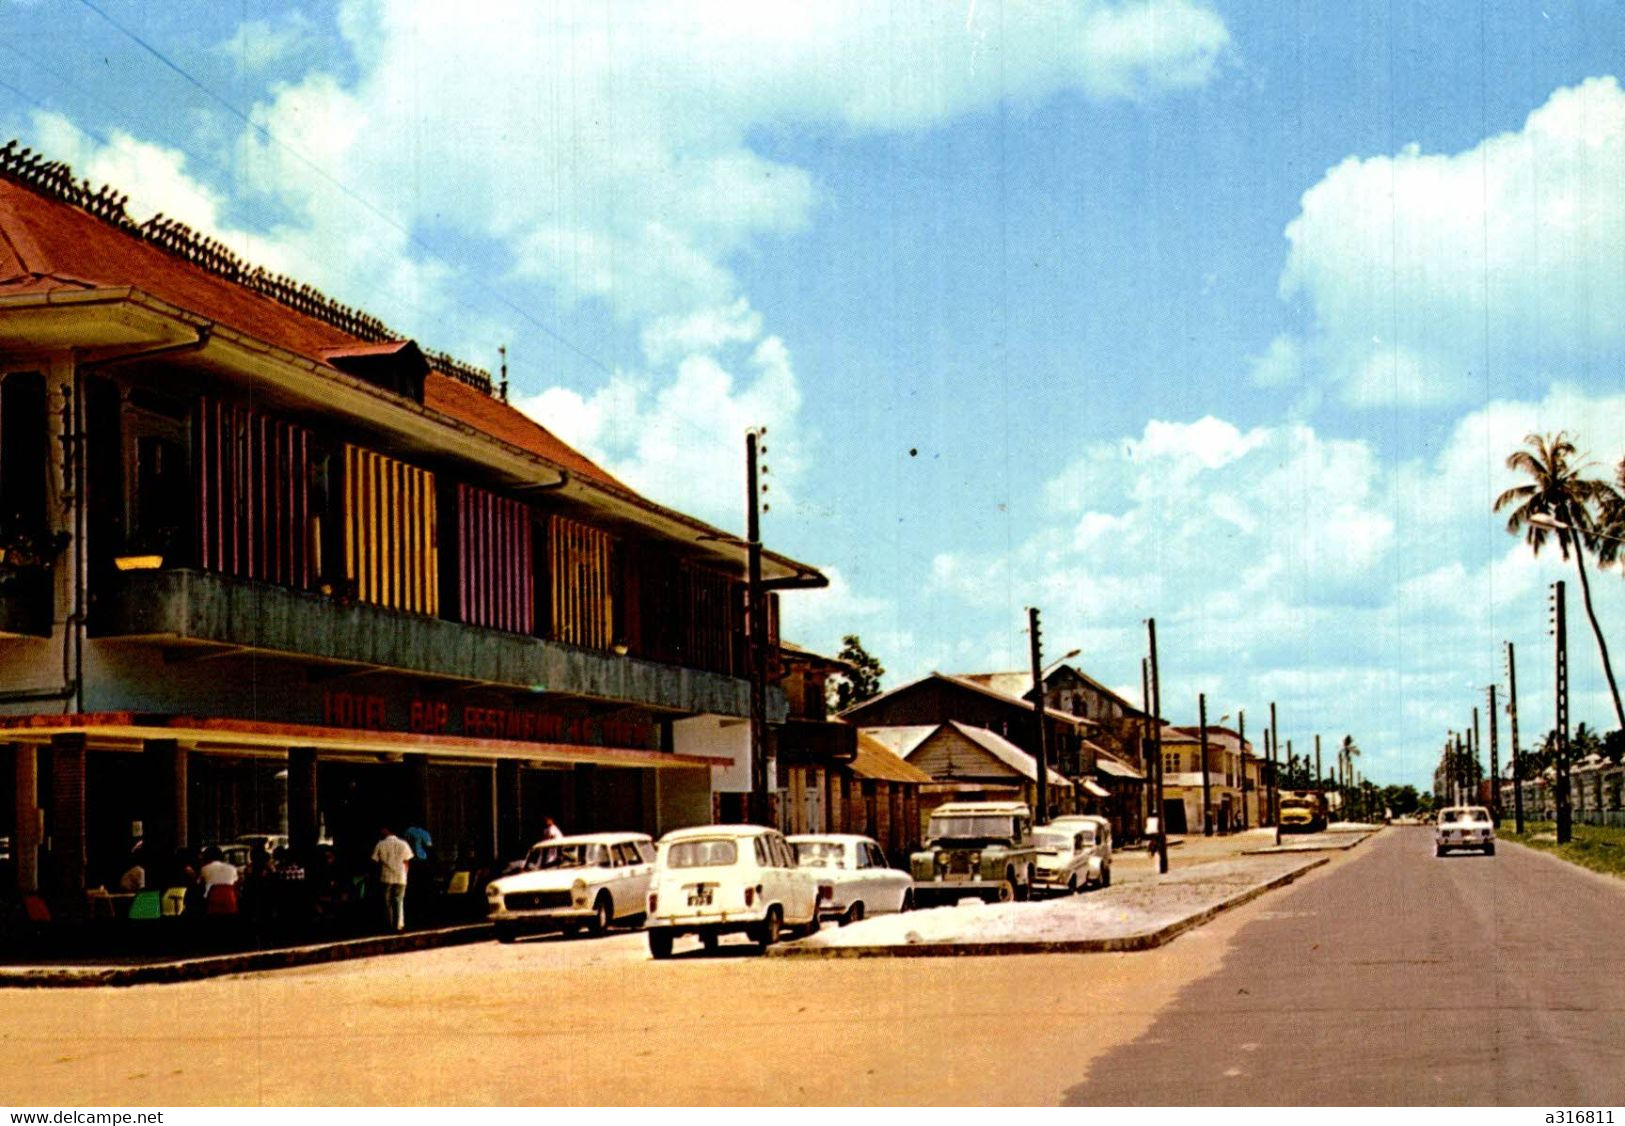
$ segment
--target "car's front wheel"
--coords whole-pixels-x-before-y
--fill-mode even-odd
[[[651,956],[656,959],[666,959],[671,957],[673,949],[674,937],[670,930],[662,928],[648,930],[648,940]]]
[[[1435,858],[1443,857],[1446,851],[1443,846],[1437,845],[1435,847]]]
[[[846,913],[839,921],[839,925],[844,926],[861,921],[864,917],[865,909],[862,901],[856,901],[851,905]]]
[[[1102,874],[1100,884],[1101,888],[1107,888],[1111,886],[1111,870],[1109,866],[1105,866],[1102,870]]]
[[[1485,856],[1495,856],[1495,848],[1494,844],[1485,845],[1484,852]]]

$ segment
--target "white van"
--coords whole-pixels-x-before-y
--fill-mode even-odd
[[[668,958],[678,935],[697,934],[708,951],[715,949],[722,934],[744,932],[765,951],[789,927],[810,935],[819,928],[818,905],[833,892],[830,883],[820,880],[815,871],[798,867],[792,848],[777,830],[751,825],[713,825],[676,830],[661,837],[649,891],[646,926],[652,957]]]

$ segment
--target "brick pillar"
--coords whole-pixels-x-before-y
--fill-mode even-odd
[[[15,831],[13,839],[16,883],[18,892],[34,892],[39,890],[38,856],[41,844],[42,812],[38,803],[38,749],[31,745],[12,744],[10,748],[14,759],[15,791]]]
[[[87,874],[86,802],[85,781],[86,756],[85,737],[81,732],[53,736],[51,742],[52,781],[53,785],[51,827],[52,850],[55,872],[55,892],[69,895],[85,891]]]
[[[143,849],[149,871],[154,877],[166,868],[175,851],[187,844],[188,805],[187,801],[188,753],[173,740],[144,740],[142,765],[145,778],[145,790],[143,806]]]
[[[876,783],[875,802],[875,828],[874,839],[879,842],[884,842],[888,839],[891,822],[890,782],[881,781]]]
[[[314,747],[290,747],[287,753],[287,826],[290,850],[307,864],[313,863],[312,857],[318,841],[320,823],[317,775],[317,755]]]
[[[524,829],[522,801],[522,764],[520,760],[507,759],[497,762],[498,835],[499,857],[510,858],[524,855],[527,842],[522,840]]]

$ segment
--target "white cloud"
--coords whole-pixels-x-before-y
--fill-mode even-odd
[[[1495,136],[1462,153],[1434,155],[1410,144],[1395,155],[1345,159],[1303,196],[1300,214],[1285,228],[1291,251],[1280,282],[1283,296],[1306,298],[1315,314],[1317,355],[1346,402],[1355,405],[1432,405],[1461,401],[1483,383],[1486,368],[1501,375],[1534,362],[1567,363],[1625,345],[1625,321],[1615,314],[1625,303],[1625,206],[1618,188],[1625,179],[1625,92],[1607,76],[1558,90],[1515,131]],[[1273,347],[1254,373],[1266,382],[1281,371]]]
[[[302,12],[290,11],[275,21],[264,19],[248,20],[239,25],[230,37],[214,46],[214,51],[231,59],[246,71],[262,71],[297,55],[311,45],[317,33],[312,20]]]

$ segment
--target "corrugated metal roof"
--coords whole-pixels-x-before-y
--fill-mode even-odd
[[[976,744],[1025,778],[1036,781],[1037,767],[1035,758],[1003,737],[988,729],[976,727],[951,720],[948,726]]]
[[[916,784],[928,783],[932,781],[930,776],[902,759],[884,744],[860,731],[857,740],[857,754],[851,765],[852,772],[860,777],[901,783]]]
[[[860,735],[874,739],[900,758],[907,758],[917,746],[939,728],[935,723],[923,725],[912,725],[860,727]]]
[[[1112,776],[1143,780],[1143,774],[1132,767],[1109,758],[1097,757],[1095,767],[1097,773]]]

